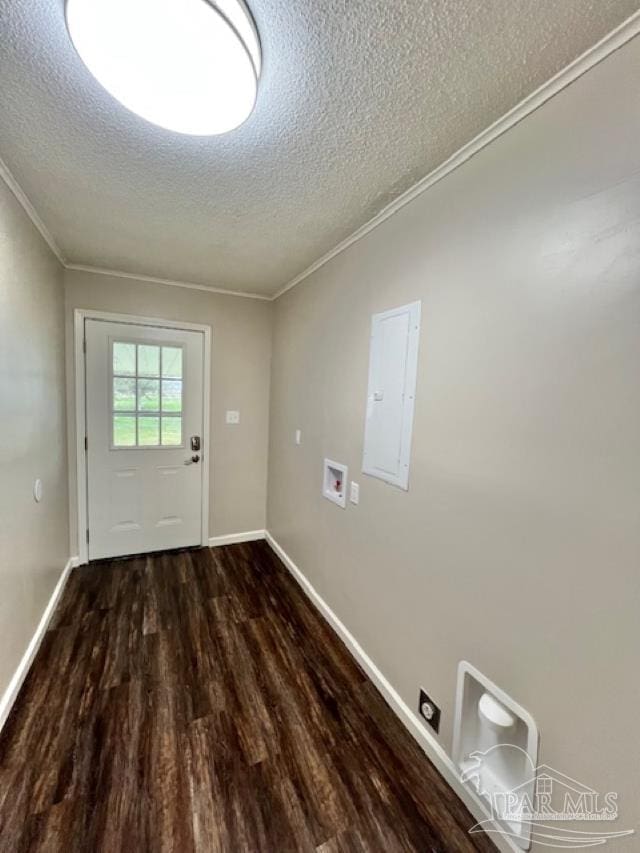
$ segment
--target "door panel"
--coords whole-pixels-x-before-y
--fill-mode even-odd
[[[191,437],[203,437],[203,383],[204,334],[197,332],[87,319],[85,323],[86,351],[86,371],[89,558],[94,559],[196,545],[202,543],[202,475],[204,460],[203,445],[196,454],[191,449]]]

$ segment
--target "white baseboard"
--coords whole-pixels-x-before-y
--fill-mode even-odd
[[[232,544],[254,541],[261,540],[266,538],[266,530],[255,530],[240,533],[224,535],[209,538],[209,547],[215,547]]]
[[[435,767],[477,820],[481,821],[488,820],[491,816],[475,793],[462,783],[457,770],[452,760],[438,741],[425,728],[417,714],[414,713],[364,650],[355,638],[313,586],[303,573],[267,530],[265,536],[269,545],[280,558],[314,605],[339,636],[399,719],[418,743]],[[507,837],[492,833],[491,838],[502,853],[522,853],[521,849]],[[500,830],[499,824],[493,824],[496,833]]]
[[[72,557],[68,561],[60,576],[33,636],[10,682],[0,700],[0,729],[1,731],[9,715],[23,683],[34,660],[65,587],[70,573],[73,568],[79,565],[79,557]]]

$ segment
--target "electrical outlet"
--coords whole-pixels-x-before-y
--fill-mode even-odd
[[[226,413],[226,424],[239,424],[240,420],[240,412],[235,410],[228,410]]]
[[[359,505],[359,486],[356,482],[352,481],[350,487],[350,502],[355,505]]]
[[[431,698],[421,688],[419,698],[419,713],[434,730],[437,734],[439,730],[441,711]]]

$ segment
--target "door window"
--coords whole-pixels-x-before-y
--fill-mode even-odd
[[[112,426],[111,435],[113,449],[175,447],[183,446],[182,416],[183,412],[183,346],[168,346],[113,340],[111,350],[112,398],[111,413]]]

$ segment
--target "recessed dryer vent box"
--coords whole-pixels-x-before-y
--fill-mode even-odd
[[[323,492],[323,496],[335,503],[342,508],[346,508],[346,487],[348,476],[348,470],[347,466],[341,464],[325,458],[324,463]]]
[[[531,805],[536,803],[536,786],[538,747],[538,729],[531,715],[502,690],[468,662],[463,661],[459,663],[454,726],[453,759],[461,775],[461,780],[475,791],[488,814],[504,826],[506,832],[522,850],[528,850],[531,845]]]

